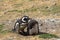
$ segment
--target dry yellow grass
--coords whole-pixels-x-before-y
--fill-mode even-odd
[[[60,13],[58,9],[60,8],[60,0],[2,0],[0,1],[0,20],[12,20],[17,18],[20,18],[21,16],[23,16],[23,15],[27,15],[34,18],[37,18],[38,17],[38,18],[47,18],[47,17],[52,17],[52,18],[60,18],[60,15],[59,15]],[[48,10],[50,10],[49,8],[51,8],[53,6],[53,7],[57,5],[57,6],[59,6],[59,8],[58,9],[54,9],[53,12],[51,11],[51,12],[48,12]],[[45,8],[47,9],[47,11],[45,11]],[[55,13],[55,10],[58,10],[58,11],[56,11],[56,13]],[[59,15],[59,16],[56,16],[55,14]],[[42,9],[44,9],[42,10]],[[49,7],[49,8],[48,7]],[[48,8],[48,9],[47,8]],[[55,14],[54,13],[55,13]]]

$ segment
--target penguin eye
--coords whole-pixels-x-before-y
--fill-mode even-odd
[[[27,19],[28,18],[24,18],[25,22]]]

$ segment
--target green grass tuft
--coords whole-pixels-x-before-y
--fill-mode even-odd
[[[53,34],[41,34],[40,33],[39,38],[59,38],[59,37]]]
[[[4,24],[0,24],[0,34],[5,34],[12,31],[9,30],[3,30],[4,28]]]
[[[12,5],[16,8],[17,8],[23,5],[23,3],[20,3]]]
[[[4,24],[0,24],[0,30],[1,32],[4,26],[2,25]]]
[[[43,15],[47,15],[51,14],[55,15],[54,14],[60,13],[60,5],[58,6],[54,5],[56,6],[47,7],[49,6],[41,6],[40,9],[41,7],[40,11],[43,12]]]

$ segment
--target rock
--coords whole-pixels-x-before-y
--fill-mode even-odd
[[[51,18],[47,19],[41,20],[42,19],[38,20],[39,24],[43,24],[41,25],[39,25],[39,31],[42,32],[53,33],[54,33],[59,30],[56,29],[59,29],[60,27],[60,19],[53,19],[55,18],[52,19]],[[60,32],[60,31],[59,31],[59,32]]]
[[[51,40],[60,40],[60,38],[50,38],[52,39],[48,39]]]

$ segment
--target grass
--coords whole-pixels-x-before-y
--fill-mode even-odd
[[[47,39],[52,38],[59,38],[59,37],[53,34],[41,34],[40,33],[39,38],[46,38],[44,39],[49,38]]]
[[[36,12],[36,10],[38,14],[38,11],[42,12],[43,15],[47,15],[54,14],[52,15],[60,13],[60,5],[53,5],[50,7],[46,6],[48,5],[44,5],[42,6],[38,6],[36,7],[34,6],[30,8],[28,8],[21,10],[18,9],[8,10],[8,12],[18,12],[20,13],[24,12],[22,13],[31,12]],[[21,4],[17,3],[19,4],[13,4],[18,7],[17,8],[23,5],[24,4]]]
[[[35,1],[33,0],[28,0],[31,1]]]
[[[0,2],[4,2],[6,0],[0,0]]]
[[[9,30],[3,30],[4,26],[4,24],[0,24],[0,34],[5,34],[12,31]]]
[[[3,27],[2,23],[1,25],[0,23],[0,33],[2,31]]]
[[[22,10],[9,10],[6,12],[22,12]]]
[[[39,10],[44,13],[42,14],[44,15],[48,15],[49,13],[52,14],[56,14],[60,12],[60,6],[53,6],[49,8],[50,7],[46,6],[36,7],[35,6],[28,9],[20,10],[11,10],[7,12],[25,12],[23,13],[28,12],[34,12],[38,10]]]
[[[20,3],[12,5],[16,8],[17,8],[23,5],[23,3]]]
[[[56,13],[60,12],[60,5],[58,6],[53,6],[51,7],[51,11],[52,13]]]
[[[1,3],[0,5],[2,6],[0,8],[2,9],[0,11],[1,14],[0,15],[3,15],[0,17],[1,19],[0,20],[8,20],[10,15],[12,20],[17,18],[23,16],[23,15],[27,15],[31,17],[35,17],[36,16],[36,17],[42,17],[45,18],[44,16],[50,16],[50,15],[54,15],[57,14],[56,17],[58,16],[58,17],[60,17],[59,13],[60,14],[60,5],[57,3],[56,5],[53,6],[52,4],[55,4],[52,1],[51,4],[47,1],[47,4],[45,4],[45,2],[42,3],[42,0],[19,0],[17,1],[17,0],[8,0],[8,1],[7,0],[0,0]],[[49,3],[50,5],[48,5]],[[6,12],[7,14],[5,14]],[[8,16],[7,14],[9,14]],[[6,19],[4,19],[5,17]],[[37,5],[37,4],[39,4]],[[37,15],[39,15],[37,16]],[[41,2],[41,3],[40,2]],[[41,4],[42,3],[42,4]],[[14,13],[15,13],[15,14]],[[4,14],[5,14],[5,15]],[[18,15],[19,14],[19,15]],[[53,16],[52,16],[53,17]],[[55,17],[55,16],[54,16]]]
[[[60,5],[56,6],[58,5],[53,5],[55,6],[51,6],[50,8],[47,6],[43,6],[39,8],[41,8],[40,11],[43,12],[43,15],[47,15],[51,14],[55,15],[54,14],[60,13]]]
[[[8,10],[8,12],[25,12],[23,13],[27,12],[30,12],[37,11],[38,7],[36,8],[37,7],[32,7],[32,8],[21,10]]]

